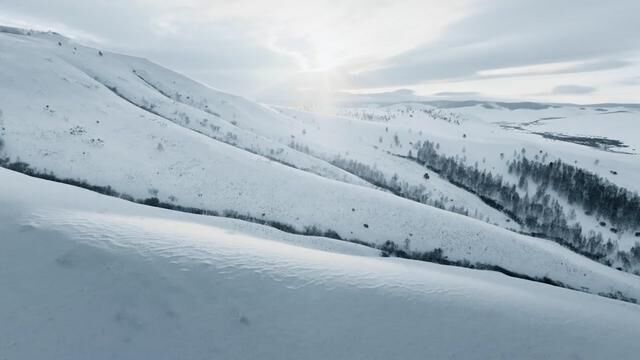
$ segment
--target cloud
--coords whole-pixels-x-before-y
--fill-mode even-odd
[[[635,86],[640,85],[640,76],[632,76],[634,77],[629,77],[618,81],[617,83],[622,85],[629,86]]]
[[[296,78],[297,72],[363,64],[405,51],[426,40],[436,38],[448,23],[461,17],[466,4],[472,0],[450,0],[445,4],[435,0],[407,0],[400,2],[385,0],[321,0],[310,2],[291,0],[112,0],[108,1],[66,0],[0,0],[0,22],[46,30],[56,30],[85,43],[114,51],[143,56],[191,76],[198,75],[200,80],[224,89],[255,95],[257,89],[281,82],[283,78]],[[256,76],[252,84],[250,78]]]
[[[595,87],[588,86],[574,85],[560,85],[555,87],[551,90],[551,94],[558,95],[581,95],[590,94],[596,91]]]
[[[444,91],[442,92],[438,92],[433,94],[433,96],[444,97],[462,97],[469,98],[474,97],[481,96],[481,93],[473,91]]]
[[[578,62],[575,67],[564,71],[594,71],[626,66],[624,61],[610,59],[640,52],[640,28],[637,24],[637,15],[640,11],[640,2],[633,0],[621,0],[603,5],[600,1],[586,0],[566,0],[561,2],[546,0],[523,0],[519,1],[495,0],[489,4],[485,1],[476,1],[476,11],[471,15],[452,25],[438,41],[423,45],[380,63],[373,69],[354,75],[352,81],[362,87],[405,86],[434,80],[468,78],[474,77],[487,70],[566,62]]]
[[[59,0],[53,2],[40,0],[0,1],[3,12],[0,16],[0,22],[46,30],[53,29],[86,44],[114,51],[143,57],[229,92],[251,95],[268,78],[276,78],[296,67],[294,58],[272,51],[256,32],[256,25],[244,18],[230,20],[204,16],[208,12],[195,1],[179,1],[121,0],[99,1]]]
[[[406,88],[418,89],[421,94],[436,93],[440,90],[456,91],[461,98],[477,91],[488,96],[499,95],[513,97],[524,96],[518,89],[541,93],[556,84],[590,83],[598,87],[598,95],[605,93],[605,86],[625,87],[622,79],[635,76],[640,63],[640,28],[637,24],[640,2],[636,0],[617,0],[609,3],[593,0],[447,0],[319,0],[311,2],[292,0],[112,0],[108,1],[68,0],[0,0],[0,23],[60,32],[88,45],[147,58],[218,88],[251,97],[294,96],[299,90],[375,92]],[[631,97],[630,85],[616,93]],[[583,74],[584,78],[574,78],[566,74]],[[531,80],[549,77],[546,83]],[[617,71],[615,76],[600,75]]]
[[[633,65],[631,61],[615,59],[598,59],[594,60],[577,62],[566,62],[514,67],[477,71],[475,77],[480,79],[507,77],[519,77],[564,74],[591,72],[606,70],[617,69]]]

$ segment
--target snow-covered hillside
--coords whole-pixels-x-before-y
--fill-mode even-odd
[[[471,359],[502,358],[536,358],[627,359],[640,352],[640,306],[543,284],[511,278],[501,274],[377,256],[377,252],[362,246],[329,239],[294,236],[269,228],[240,221],[187,214],[139,205],[66,185],[53,183],[0,169],[0,288],[0,355],[6,359],[70,358],[239,359],[259,358],[282,359],[387,359],[460,358]]]
[[[107,186],[128,199],[150,199],[175,206],[188,207],[232,217],[282,224],[301,234],[317,228],[320,233],[381,247],[389,240],[404,251],[422,253],[439,251],[446,262],[501,269],[514,274],[551,282],[587,292],[628,299],[640,299],[639,278],[596,263],[551,241],[530,237],[506,229],[523,230],[520,225],[476,195],[405,157],[417,142],[429,138],[439,139],[443,152],[452,153],[469,146],[468,161],[507,173],[498,153],[506,148],[536,147],[516,137],[510,139],[483,122],[472,123],[449,121],[436,113],[421,112],[420,118],[403,108],[399,119],[369,120],[316,114],[255,104],[243,98],[216,91],[145,60],[85,47],[59,35],[42,33],[22,34],[0,32],[0,136],[4,145],[2,153],[14,167],[81,181],[97,186]],[[377,182],[375,176],[394,183],[395,189]],[[452,210],[469,216],[464,216],[440,209]],[[364,172],[353,171],[354,163]]]
[[[620,105],[600,106],[554,105],[535,104],[529,105],[484,103],[471,106],[453,106],[438,108],[431,104],[415,103],[394,104],[379,104],[351,105],[340,110],[339,114],[350,119],[366,121],[385,128],[385,132],[373,133],[367,139],[370,146],[378,146],[391,153],[407,156],[411,150],[415,156],[417,150],[414,145],[418,142],[428,140],[436,144],[440,153],[455,158],[459,163],[500,176],[505,183],[515,185],[519,183],[520,174],[511,174],[508,162],[525,158],[546,164],[557,160],[588,172],[637,195],[640,175],[640,162],[637,151],[640,147],[640,111],[637,107]],[[584,210],[580,204],[569,203],[566,194],[547,192],[562,205],[568,222],[580,225],[584,236],[591,234],[599,234],[605,242],[610,240],[617,249],[627,251],[640,241],[640,224],[637,219],[622,230],[603,217]],[[528,189],[519,187],[519,194],[533,196],[538,186],[530,178]],[[399,171],[400,179],[418,183],[417,174]]]
[[[171,153],[197,153],[204,157],[205,151],[194,144],[192,149],[176,144],[172,137],[185,135],[205,141],[204,137],[211,137],[245,150],[330,178],[366,186],[363,181],[317,158],[297,151],[288,146],[306,133],[306,124],[240,98],[217,92],[144,60],[101,52],[74,44],[65,39],[18,36],[0,33],[4,47],[2,103],[4,135],[8,154],[22,159],[38,167],[60,172],[58,162],[83,164],[81,171],[94,174],[96,179],[102,179],[103,174],[96,173],[103,164],[98,164],[92,169],[85,168],[101,161],[99,154],[109,148],[127,149],[130,145],[124,147],[120,144],[134,138],[139,142],[148,142],[148,157],[172,163]],[[495,222],[505,223],[505,216],[450,186],[431,186],[427,182],[425,192],[432,192],[434,198],[448,197],[491,218]],[[179,178],[186,172],[198,166],[195,159],[189,163],[169,167],[161,176],[171,176],[165,172],[175,172]],[[163,128],[172,135],[148,134],[147,122]],[[135,190],[134,195],[159,186],[145,180],[146,188]],[[58,145],[42,143],[42,137],[59,140]],[[141,124],[138,130],[146,133],[136,134],[128,127],[133,124]],[[38,127],[18,128],[30,124],[37,118]],[[423,171],[407,163],[414,171],[421,178]],[[13,136],[25,138],[18,143],[10,141]],[[333,137],[339,130],[326,127]],[[124,183],[141,174],[129,174]],[[322,143],[330,147],[333,143],[321,138]],[[160,197],[179,196],[160,192]],[[30,59],[26,63],[16,58]],[[80,104],[72,99],[83,99]],[[83,174],[67,174],[78,177]]]

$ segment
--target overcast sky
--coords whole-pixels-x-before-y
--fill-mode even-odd
[[[457,0],[315,0],[262,0],[0,0],[0,24],[57,31],[86,44],[128,54],[142,56],[217,88],[260,100],[267,100],[338,91],[375,92],[409,89],[421,95],[445,98],[523,100],[589,103],[600,102],[640,102],[640,0]]]

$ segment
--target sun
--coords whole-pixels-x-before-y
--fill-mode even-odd
[[[309,71],[330,71],[339,67],[347,63],[349,59],[350,55],[346,45],[342,39],[336,34],[334,34],[330,31],[324,31],[312,34],[308,38],[310,54],[307,54],[310,66]]]

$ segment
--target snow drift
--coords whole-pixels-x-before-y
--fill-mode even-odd
[[[8,359],[63,358],[246,359],[250,358],[319,359],[528,358],[631,358],[640,351],[640,306],[542,284],[510,278],[498,273],[471,270],[378,256],[377,252],[361,246],[328,239],[293,236],[268,228],[239,221],[184,214],[138,205],[61,184],[50,183],[1,169],[0,174],[0,281],[0,355]]]

